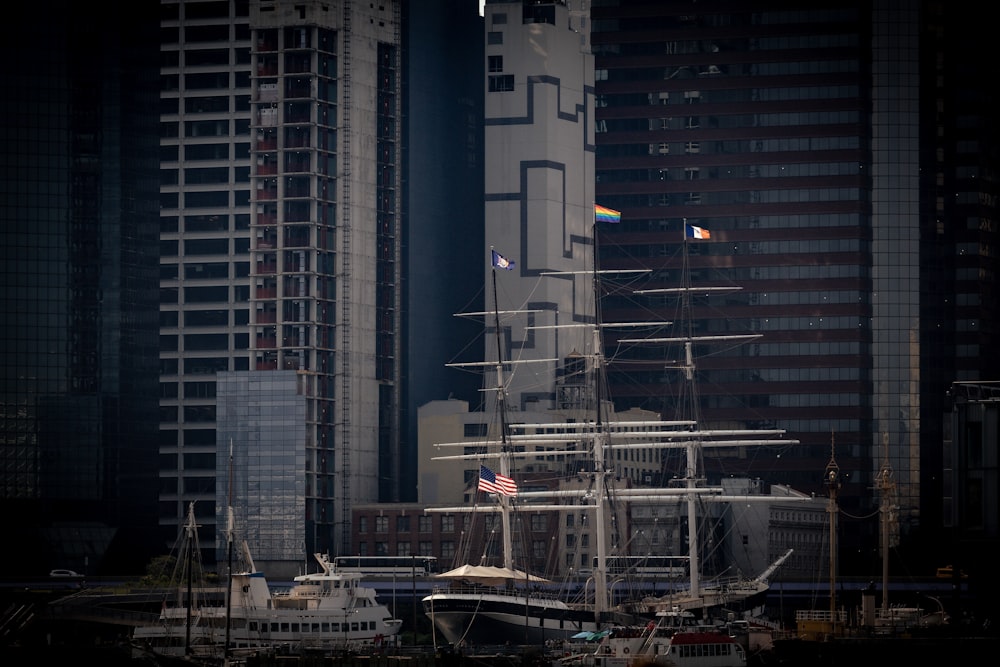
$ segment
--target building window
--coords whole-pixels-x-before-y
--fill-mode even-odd
[[[410,532],[411,528],[411,522],[410,524],[411,517],[407,516],[398,516],[397,519],[397,532]],[[407,554],[398,554],[401,555],[409,555]]]
[[[441,533],[453,533],[455,529],[455,519],[454,515],[445,515],[441,517]]]
[[[503,33],[499,31],[489,31],[487,35],[487,44],[492,45],[503,45]]]
[[[380,556],[385,556],[389,555],[388,543],[380,541],[375,543],[375,555]]]
[[[418,545],[419,556],[433,556],[433,543],[430,541],[420,541]]]
[[[431,533],[433,530],[433,517],[428,515],[422,515],[418,517],[418,529],[420,533]]]
[[[396,548],[397,552],[396,556],[410,556],[412,552],[411,545],[409,542],[398,542]]]
[[[376,516],[375,519],[375,532],[380,533],[384,533],[388,532],[388,525],[389,521],[387,516]]]
[[[368,521],[366,516],[360,516],[358,522],[358,533],[368,533]]]
[[[480,423],[468,423],[463,426],[463,433],[465,438],[482,438],[487,436],[488,430],[488,425],[485,423]]]
[[[489,55],[488,58],[488,72],[494,73],[503,72],[503,55]]]
[[[455,557],[455,543],[449,540],[445,540],[440,542],[440,557],[444,562],[449,562]]]
[[[514,75],[495,75],[489,77],[489,92],[509,92],[514,90]]]
[[[548,527],[548,516],[543,514],[534,514],[530,516],[531,522],[531,531],[546,531]]]

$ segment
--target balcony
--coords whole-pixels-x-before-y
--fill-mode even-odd
[[[274,162],[258,162],[256,169],[256,175],[262,176],[277,175],[277,164]]]
[[[277,150],[277,140],[276,136],[257,134],[256,147],[258,151],[273,151]]]
[[[278,115],[277,109],[273,108],[263,108],[258,110],[258,121],[257,125],[261,127],[274,127],[277,125]]]

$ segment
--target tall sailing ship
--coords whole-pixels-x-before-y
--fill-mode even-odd
[[[622,272],[600,270],[597,266],[597,221],[616,212],[598,208],[594,229],[594,265],[583,272],[592,277],[594,323],[523,327],[541,336],[546,330],[585,326],[591,330],[585,373],[589,384],[589,408],[585,412],[551,411],[552,422],[512,424],[506,406],[506,377],[519,361],[502,358],[501,317],[518,317],[518,311],[502,311],[497,301],[497,272],[515,265],[493,249],[493,307],[491,325],[497,339],[497,359],[475,365],[494,369],[492,385],[497,426],[494,435],[479,442],[438,443],[440,448],[461,447],[466,453],[435,458],[480,462],[481,475],[514,482],[516,462],[556,454],[576,460],[576,475],[588,485],[585,493],[577,489],[520,492],[496,489],[494,478],[479,486],[490,502],[467,507],[431,508],[427,511],[498,513],[502,543],[502,564],[468,563],[437,576],[454,582],[435,590],[423,599],[424,610],[446,642],[453,644],[530,644],[595,635],[614,625],[646,622],[664,611],[691,610],[707,615],[713,610],[747,608],[766,594],[770,575],[791,554],[790,550],[757,577],[702,580],[700,524],[705,504],[772,499],[767,496],[727,496],[721,486],[707,486],[701,458],[706,449],[798,444],[779,429],[704,429],[697,411],[696,345],[737,344],[759,334],[697,337],[689,324],[644,322],[603,324],[600,315],[601,280]],[[608,558],[624,556],[627,542],[612,535],[614,509],[635,502],[686,505],[688,581],[663,594],[621,599],[614,597]],[[614,413],[607,395],[604,331],[610,328],[657,331],[669,326],[678,332],[674,336],[618,337],[618,346],[680,344],[684,351],[683,361],[674,368],[683,375],[689,412],[673,420],[656,419],[642,420]],[[512,519],[518,512],[587,512],[597,529],[595,568],[584,590],[593,592],[577,602],[544,595],[541,576],[518,567],[514,558]],[[614,454],[628,449],[679,450],[685,454],[684,472],[667,486],[627,488],[615,475]],[[708,232],[683,222],[683,284],[655,292],[680,299],[680,314],[689,315],[692,290],[687,247]],[[732,288],[698,286],[699,293]],[[541,278],[563,275],[567,272],[549,272]],[[540,361],[557,365],[562,360],[548,359]],[[564,376],[572,372],[565,368],[557,370]]]

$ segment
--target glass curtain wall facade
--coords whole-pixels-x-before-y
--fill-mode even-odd
[[[216,502],[221,518],[232,503],[236,540],[246,540],[256,565],[272,577],[290,579],[300,574],[306,548],[305,535],[305,460],[306,402],[300,391],[301,377],[295,371],[225,372],[217,374],[217,425],[220,447],[216,472],[217,485]],[[226,558],[224,523],[218,532],[216,559],[220,562]]]
[[[480,381],[475,374],[445,367],[449,362],[481,360],[481,347],[468,344],[483,332],[478,322],[454,314],[484,310],[481,282],[484,262],[483,185],[483,83],[481,57],[484,47],[483,18],[479,15],[478,0],[421,0],[404,4],[404,79],[406,87],[403,138],[405,169],[402,203],[404,249],[403,418],[406,428],[401,443],[400,477],[395,485],[390,479],[380,479],[380,499],[413,502],[418,499],[418,410],[428,402],[453,396],[478,404]]]
[[[140,573],[158,545],[155,534],[157,293],[156,160],[156,4],[148,2],[130,3],[112,16],[101,17],[72,3],[44,0],[6,16],[8,33],[0,45],[3,56],[0,172],[0,250],[2,254],[0,351],[0,502],[13,540],[0,558],[4,572],[43,576],[52,568],[70,568],[84,575]]]
[[[853,516],[869,513],[873,478],[882,460],[883,431],[889,435],[891,465],[905,482],[899,499],[905,530],[913,527],[918,511],[919,364],[918,297],[918,204],[914,67],[917,14],[907,3],[879,16],[879,28],[873,27],[873,3],[716,3],[707,11],[685,2],[597,2],[592,10],[597,106],[597,195],[602,204],[622,211],[622,223],[606,231],[600,249],[602,268],[652,267],[649,289],[679,286],[684,222],[709,230],[710,239],[689,245],[693,284],[739,285],[742,291],[696,299],[691,308],[695,334],[761,333],[761,339],[730,349],[699,349],[701,415],[712,427],[783,427],[802,444],[782,450],[714,457],[705,465],[716,478],[741,473],[824,495],[823,473],[832,456],[842,471],[841,507]],[[683,358],[682,351],[644,348],[611,374],[618,409],[634,406],[657,410],[670,419],[679,400],[680,376],[662,361]],[[673,302],[660,296],[611,295],[602,304],[606,320],[679,319]],[[876,523],[860,522],[846,532],[843,552],[878,558]],[[677,461],[664,456],[661,483],[670,479]]]
[[[1000,293],[996,288],[1000,257],[996,250],[1000,228],[998,220],[998,172],[1000,137],[1000,91],[981,73],[980,64],[992,58],[993,28],[942,2],[926,2],[921,37],[921,83],[923,92],[920,112],[924,121],[921,136],[921,186],[925,196],[921,204],[923,242],[921,252],[922,385],[921,420],[922,524],[936,527],[949,520],[950,511],[939,504],[955,492],[942,486],[947,478],[938,472],[943,458],[947,461],[947,435],[942,434],[939,415],[952,412],[952,382],[995,382],[1000,376],[1000,348],[994,343],[1000,335]],[[941,544],[931,533],[927,544]]]

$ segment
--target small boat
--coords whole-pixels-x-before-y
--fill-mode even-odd
[[[690,611],[675,609],[659,613],[656,621],[651,621],[644,626],[612,627],[600,632],[600,642],[594,651],[565,657],[558,662],[564,667],[629,667],[641,665],[661,665],[668,667],[744,667],[747,661],[745,648],[735,637],[724,631],[723,626],[702,625]]]
[[[375,589],[362,585],[360,572],[337,572],[325,554],[314,554],[322,571],[296,576],[288,592],[272,592],[263,573],[257,571],[244,541],[243,554],[247,569],[231,574],[225,604],[200,604],[190,583],[186,596],[179,595],[180,604],[168,606],[165,602],[156,622],[135,628],[132,637],[135,657],[157,656],[183,658],[206,664],[254,654],[376,650],[393,644],[402,620],[393,618],[387,607],[377,601]],[[185,531],[188,540],[197,539],[192,508]]]

